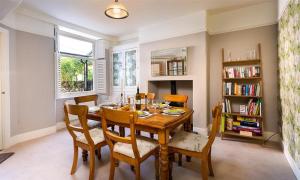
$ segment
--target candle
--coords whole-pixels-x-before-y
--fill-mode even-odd
[[[121,79],[121,92],[122,94],[124,90],[124,86],[123,79]]]

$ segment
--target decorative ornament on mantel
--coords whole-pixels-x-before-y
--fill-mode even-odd
[[[127,8],[122,4],[117,1],[119,0],[115,0],[115,2],[114,2],[107,7],[105,11],[105,15],[111,18],[116,19],[123,19],[128,17],[129,15]]]

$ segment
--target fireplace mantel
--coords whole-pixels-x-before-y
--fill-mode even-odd
[[[195,77],[192,75],[187,75],[183,76],[162,76],[152,77],[147,80],[150,81],[169,81],[176,80],[174,81],[181,80],[194,80]]]

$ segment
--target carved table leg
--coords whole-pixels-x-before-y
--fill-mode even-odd
[[[169,131],[167,130],[161,130],[158,134],[159,138],[160,150],[160,179],[163,180],[169,180],[169,162],[168,149]]]
[[[88,158],[88,151],[87,150],[83,150],[82,153],[82,158],[84,162],[86,162]]]

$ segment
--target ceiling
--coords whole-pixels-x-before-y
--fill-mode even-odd
[[[8,13],[14,9],[20,4],[21,0],[7,0],[5,1],[1,1],[0,12],[0,20],[5,17]]]
[[[149,25],[154,24],[178,17],[193,13],[198,11],[205,10],[223,9],[234,8],[265,2],[271,0],[118,0],[128,8],[129,14],[128,18],[121,20],[110,19],[104,15],[104,11],[107,5],[111,3],[114,0],[23,0],[21,7],[30,10],[41,12],[61,20],[87,28],[105,34],[116,36],[129,35],[127,34],[137,33],[139,28]]]

